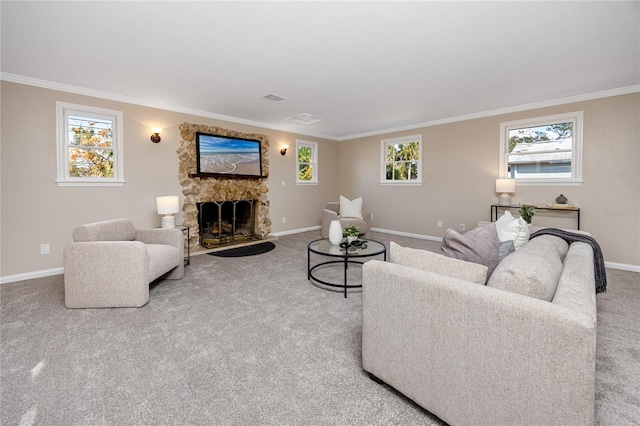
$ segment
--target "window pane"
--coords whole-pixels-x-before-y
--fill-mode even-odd
[[[103,147],[112,147],[112,135],[113,123],[111,120],[90,118],[70,115],[68,120],[69,136],[69,143],[73,145]]]
[[[410,143],[391,144],[387,145],[386,154],[387,152],[386,165],[386,180],[418,180],[418,174],[419,142],[408,142]]]
[[[318,183],[318,148],[317,142],[298,140],[296,140],[296,150],[297,154],[296,161],[296,182],[301,183]]]
[[[392,163],[388,163],[386,166],[386,179],[389,180],[393,180],[393,165]]]
[[[74,177],[102,177],[109,178],[113,177],[113,169],[114,165],[113,156],[113,150],[101,149],[87,149],[74,147],[69,149],[69,176]]]
[[[308,181],[312,180],[313,176],[312,170],[313,172],[312,166],[308,164],[299,164],[299,172],[298,179],[302,181]]]
[[[298,162],[303,163],[310,163],[311,161],[311,149],[310,147],[302,146],[304,147],[299,147],[298,152]]]
[[[572,174],[571,168],[573,144],[573,122],[562,123],[514,129],[509,129],[508,164],[508,176],[512,178],[571,178]]]

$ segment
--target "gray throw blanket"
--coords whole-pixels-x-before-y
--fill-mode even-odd
[[[563,239],[570,244],[573,242],[583,242],[588,244],[592,247],[594,256],[594,269],[596,290],[596,294],[606,292],[606,283],[607,285],[606,273],[603,255],[600,246],[592,237],[555,228],[544,228],[531,234],[529,239],[542,235],[552,235]]]

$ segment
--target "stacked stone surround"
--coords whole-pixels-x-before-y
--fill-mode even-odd
[[[194,176],[197,171],[197,158],[195,142],[195,136],[196,132],[258,140],[261,142],[262,160],[262,174],[267,177],[269,173],[269,141],[268,136],[260,134],[248,134],[213,126],[185,123],[180,124],[181,139],[177,150],[179,161],[179,171],[178,175],[184,197],[183,211],[184,225],[189,226],[191,230],[189,244],[192,249],[199,247],[198,209],[196,203],[211,201],[258,200],[255,233],[262,239],[270,233],[269,204],[267,197],[267,178],[230,178],[202,177]]]

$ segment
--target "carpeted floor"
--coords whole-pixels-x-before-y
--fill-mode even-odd
[[[141,309],[67,310],[64,306],[63,276],[0,285],[1,313],[1,410],[1,425],[171,425],[196,424],[233,425],[437,425],[443,423],[392,389],[371,381],[361,368],[361,292],[354,289],[346,300],[339,291],[325,290],[307,282],[307,242],[320,237],[318,231],[280,237],[274,250],[257,256],[234,258],[194,255],[182,281],[162,281],[152,286],[150,302]],[[640,409],[640,334],[637,319],[640,302],[640,274],[608,269],[608,293],[598,295],[598,338],[596,420],[599,425],[638,424]],[[391,239],[407,246],[439,251],[439,243],[376,233],[372,237],[387,244]]]

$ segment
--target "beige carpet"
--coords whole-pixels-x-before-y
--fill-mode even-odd
[[[271,253],[242,258],[218,258],[205,255],[193,256],[182,281],[162,281],[152,287],[150,303],[139,309],[66,310],[63,305],[64,293],[62,276],[0,285],[1,353],[1,425],[168,425],[199,424],[232,425],[436,425],[442,422],[393,390],[370,380],[361,367],[361,293],[354,289],[346,300],[340,292],[325,290],[307,282],[307,242],[320,236],[318,231],[280,237]],[[640,411],[640,341],[638,318],[640,303],[640,274],[608,269],[608,293],[598,295],[598,340],[596,416],[598,425],[637,425]],[[438,251],[439,243],[375,233],[372,237],[386,243],[391,239],[407,246]],[[358,268],[350,268],[350,279],[358,280]]]

